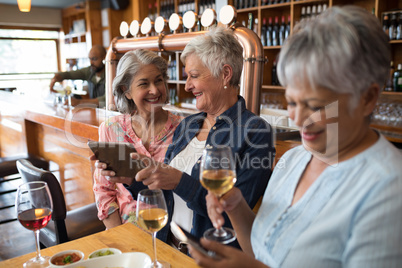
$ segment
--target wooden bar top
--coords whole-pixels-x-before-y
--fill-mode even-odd
[[[115,112],[97,108],[93,105],[81,105],[70,108],[60,105],[55,105],[51,102],[33,99],[22,95],[18,95],[7,92],[0,91],[0,111],[1,115],[21,115],[27,120],[44,125],[66,131],[74,135],[93,140],[98,140],[98,126],[108,117],[120,114]]]
[[[41,255],[46,256],[51,256],[61,251],[74,249],[82,251],[85,255],[86,260],[90,253],[96,250],[104,248],[119,248],[123,253],[130,252],[143,252],[149,255],[153,261],[154,257],[152,243],[152,238],[150,234],[130,223],[126,223],[117,227],[92,235],[79,239],[41,250]],[[157,259],[169,262],[172,268],[179,267],[198,267],[193,259],[159,240],[157,240]],[[0,268],[18,267],[22,267],[23,263],[35,256],[36,252],[25,255],[0,262]],[[32,236],[34,235],[32,231]]]

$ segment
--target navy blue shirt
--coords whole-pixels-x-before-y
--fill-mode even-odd
[[[271,126],[264,120],[250,111],[246,109],[245,102],[241,96],[238,96],[238,101],[233,106],[216,118],[216,124],[211,128],[206,141],[206,146],[227,145],[231,147],[235,157],[236,165],[237,180],[235,186],[239,188],[250,207],[253,208],[266,189],[271,174],[271,170],[275,155],[273,135]],[[212,228],[212,224],[208,217],[205,197],[208,191],[199,183],[199,175],[200,161],[197,161],[192,170],[191,176],[183,172],[180,182],[173,191],[178,195],[186,202],[188,207],[193,210],[193,227],[190,233],[201,238],[207,229]],[[178,126],[174,134],[172,143],[168,148],[165,158],[165,163],[169,163],[173,158],[185,148],[201,129],[204,120],[207,114],[203,112],[186,117]],[[166,242],[168,238],[170,222],[172,218],[174,205],[173,192],[170,190],[164,190],[164,194],[167,202],[169,218],[168,223],[164,228],[157,233],[158,238]],[[225,222],[224,226],[232,227],[228,218],[225,213]],[[137,189],[133,195],[136,198]],[[237,242],[233,245],[238,246]],[[128,188],[130,191],[133,187]]]

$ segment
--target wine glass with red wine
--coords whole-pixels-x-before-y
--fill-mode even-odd
[[[17,192],[15,206],[19,222],[27,229],[34,231],[35,235],[37,256],[24,263],[23,267],[48,267],[50,257],[42,256],[40,253],[39,236],[40,229],[46,226],[51,218],[53,207],[51,195],[47,183],[39,181],[25,183],[19,186]]]

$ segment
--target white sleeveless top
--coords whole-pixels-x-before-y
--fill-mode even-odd
[[[206,142],[206,140],[200,142],[195,136],[186,147],[186,148],[173,158],[169,165],[189,175],[190,175],[193,167],[202,155]],[[192,229],[193,211],[187,207],[186,203],[181,197],[174,193],[173,192],[174,200],[174,210],[172,218],[175,222],[181,226],[186,230],[190,231]]]

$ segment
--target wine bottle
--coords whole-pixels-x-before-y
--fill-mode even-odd
[[[248,23],[247,28],[251,29],[252,31],[254,27],[254,16],[252,12],[251,12],[249,13],[248,14]]]
[[[312,19],[316,17],[317,13],[317,9],[316,5],[313,5],[312,8],[311,17]]]
[[[275,85],[279,85],[279,82],[277,76],[277,71],[276,60],[274,60],[272,70],[271,77],[272,75],[272,83],[270,84]]]
[[[306,19],[309,19],[307,20],[311,19],[311,6],[307,6],[306,11]]]
[[[285,31],[286,27],[285,20],[285,16],[282,16],[281,21],[281,23],[279,27],[279,45],[283,45],[285,38]]]
[[[155,0],[154,9],[154,20],[152,21],[155,21],[158,16],[158,4]]]
[[[272,23],[272,17],[269,17],[268,22],[268,24],[266,32],[266,46],[273,46],[272,37],[272,32],[273,28]]]
[[[216,10],[216,5],[215,0],[211,0],[211,8],[215,10]]]
[[[389,75],[385,83],[384,90],[385,91],[393,91],[393,81],[394,69],[394,65],[392,60],[390,63],[390,70]]]
[[[258,36],[258,18],[255,18],[254,21],[253,30]]]
[[[152,20],[150,21],[154,21],[155,20],[153,11],[152,10],[152,5],[150,2],[148,6],[149,11],[148,12],[148,17]]]
[[[402,64],[398,64],[398,67],[396,71],[394,72],[393,77],[394,91],[401,92],[402,92]]]
[[[261,29],[261,42],[263,46],[267,46],[267,28],[266,19],[264,16],[263,21],[263,23]]]
[[[291,20],[290,15],[288,15],[288,19],[285,29],[285,40],[289,37],[291,28],[290,26],[290,22]]]
[[[389,18],[387,13],[386,12],[383,16],[383,20],[382,27],[384,32],[388,35],[389,35]]]
[[[398,26],[397,22],[397,18],[396,13],[392,13],[389,27],[389,36],[390,40],[394,40],[396,39],[397,31],[397,26]]]
[[[301,10],[301,13],[300,20],[302,20],[306,18],[306,8],[304,5]]]
[[[279,22],[278,16],[275,16],[275,24],[273,25],[272,34],[272,45],[274,46],[278,46],[279,44],[279,26],[278,22]]]
[[[398,22],[397,31],[396,38],[397,40],[401,40],[402,38],[402,12],[400,12],[399,15]]]

